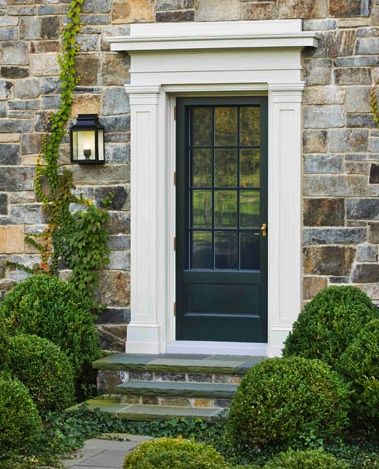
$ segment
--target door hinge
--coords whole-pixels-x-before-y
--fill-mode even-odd
[[[175,317],[176,315],[176,302],[175,302],[173,307],[174,315]]]
[[[174,237],[174,251],[176,251],[176,237]]]
[[[175,105],[174,110],[174,119],[176,122],[177,116],[177,109]]]

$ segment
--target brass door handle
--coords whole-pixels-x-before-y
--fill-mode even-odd
[[[261,226],[260,230],[261,232],[262,237],[266,237],[267,235],[267,223],[263,223]]]

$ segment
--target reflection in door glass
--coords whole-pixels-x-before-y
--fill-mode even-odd
[[[213,143],[213,133],[212,128],[213,112],[212,108],[208,107],[195,107],[192,111],[192,139],[193,137],[192,146],[211,146]]]
[[[237,145],[238,139],[238,107],[215,107],[215,146],[232,146]]]
[[[259,234],[250,232],[246,233],[242,232],[240,235],[240,268],[246,270],[259,270]]]
[[[243,228],[251,228],[255,227],[259,225],[260,203],[260,193],[257,191],[240,191],[240,226]]]
[[[237,224],[237,191],[233,190],[216,190],[215,193],[215,228],[236,228]]]
[[[240,151],[240,183],[241,187],[251,187],[260,188],[260,151],[256,149],[244,149]]]
[[[212,186],[212,179],[213,157],[213,151],[210,149],[194,149],[192,156],[192,185],[196,187],[208,186]]]
[[[238,268],[238,256],[237,233],[235,232],[215,232],[215,269],[234,269]]]
[[[221,269],[260,270],[260,237],[261,211],[260,188],[261,184],[260,113],[260,106],[221,106],[205,105],[191,107],[189,113],[191,126],[189,130],[187,154],[189,156],[188,169],[187,205],[188,209],[187,263],[189,269]]]
[[[191,264],[192,269],[213,269],[213,259],[212,232],[207,232],[197,231],[192,233],[192,243]]]
[[[193,190],[192,207],[192,226],[195,228],[211,228],[212,224],[212,192],[209,190]]]
[[[260,146],[260,108],[256,106],[254,107],[240,107],[240,146]]]
[[[237,149],[215,149],[215,186],[222,187],[232,187],[237,185]]]

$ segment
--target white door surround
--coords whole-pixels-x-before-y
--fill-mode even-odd
[[[302,304],[301,227],[301,103],[304,84],[301,79],[301,50],[306,46],[317,47],[317,36],[312,32],[302,32],[301,20],[276,20],[272,21],[197,23],[160,23],[131,25],[130,36],[110,38],[112,51],[128,51],[131,56],[131,84],[124,86],[130,97],[131,119],[131,322],[128,327],[126,351],[132,353],[213,353],[280,356],[282,344],[299,312]],[[177,96],[200,96],[253,95],[268,94],[269,118],[268,189],[268,344],[201,342],[176,341],[174,308],[175,298],[175,253],[174,248],[175,226],[175,101]]]

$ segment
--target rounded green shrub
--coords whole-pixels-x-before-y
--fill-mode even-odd
[[[252,448],[271,443],[289,443],[303,439],[316,438],[329,439],[343,432],[349,422],[348,417],[349,403],[348,399],[349,393],[348,387],[337,374],[326,364],[318,360],[310,360],[298,357],[268,359],[251,368],[243,378],[232,402],[226,429],[227,439],[236,447],[242,446]]]
[[[309,450],[299,451],[289,450],[279,454],[267,463],[264,467],[266,469],[348,469],[349,465],[344,462],[337,459],[333,455],[322,450]]]
[[[16,285],[5,297],[0,306],[0,322],[3,322],[8,333],[14,335],[19,333],[34,334],[48,339],[59,346],[61,350],[67,354],[73,367],[77,388],[80,388],[82,381],[86,379],[87,371],[91,369],[91,362],[99,357],[100,353],[98,333],[95,326],[88,302],[79,297],[72,285],[55,277],[44,274],[32,276]]]
[[[9,339],[6,333],[5,333],[3,325],[0,322],[0,371],[2,370],[6,370],[8,366],[9,356],[8,352],[9,346]]]
[[[71,364],[65,353],[61,351],[57,345],[46,339],[33,335],[20,334],[12,337],[9,342],[9,368],[11,373],[27,386],[35,404],[40,411],[48,411],[63,410],[73,403],[75,394],[73,373]]]
[[[336,363],[336,368],[352,385],[354,392],[352,395],[353,413],[355,417],[364,422],[373,420],[376,425],[379,423],[379,319],[375,319],[369,323],[361,330]]]
[[[317,358],[322,360],[334,367],[336,361],[349,345],[363,326],[378,316],[376,307],[367,295],[356,287],[348,286],[339,286],[326,288],[318,294],[304,307],[285,342],[283,356],[289,356],[294,355],[309,358]]]
[[[0,448],[2,453],[9,451],[26,449],[33,443],[40,433],[42,428],[42,423],[37,408],[33,402],[28,390],[19,380],[10,378],[8,374],[4,373],[0,373]]]
[[[123,468],[126,469],[220,469],[226,469],[229,467],[222,456],[212,447],[195,441],[178,438],[161,438],[145,442],[140,445],[126,457]]]

